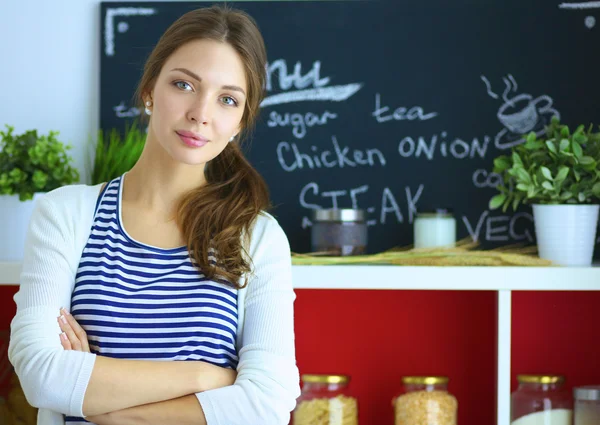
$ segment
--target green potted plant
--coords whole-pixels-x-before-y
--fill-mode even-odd
[[[144,147],[146,138],[146,134],[138,125],[135,120],[132,124],[127,124],[123,136],[119,130],[113,128],[109,131],[104,131],[100,128],[96,141],[90,144],[92,150],[88,156],[87,170],[91,170],[90,180],[92,185],[107,182],[117,177],[130,170],[138,160]]]
[[[494,172],[502,175],[503,183],[497,187],[500,193],[491,199],[489,205],[490,209],[502,208],[505,212],[510,206],[515,211],[520,204],[532,204],[539,256],[550,260],[559,265],[580,266],[589,266],[592,261],[597,229],[600,193],[600,133],[592,131],[592,126],[586,129],[583,125],[578,126],[572,133],[569,128],[554,117],[546,130],[545,137],[538,138],[535,133],[529,133],[524,144],[512,147],[511,155],[503,155],[494,159]]]
[[[30,130],[20,134],[15,134],[13,127],[6,125],[8,131],[0,131],[0,261],[22,261],[25,236],[35,201],[45,193],[65,185],[69,185],[79,181],[79,173],[72,163],[72,158],[67,154],[72,146],[66,146],[57,139],[58,132],[50,131],[48,135],[38,135],[37,130]]]

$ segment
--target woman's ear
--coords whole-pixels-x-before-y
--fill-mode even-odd
[[[153,102],[153,91],[148,91],[142,93],[141,97],[144,104],[149,101]]]
[[[241,123],[240,124],[236,129],[233,135],[233,138],[237,138],[239,141],[239,137],[242,133],[243,127]]]
[[[151,93],[148,94],[144,94],[143,93],[142,98],[144,105],[144,111],[149,117],[152,113],[153,102]]]

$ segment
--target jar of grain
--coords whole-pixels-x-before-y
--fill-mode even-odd
[[[351,396],[349,392],[349,377],[344,375],[321,375],[307,374],[302,376],[302,391],[293,414],[293,425],[358,425],[358,406],[357,399]]]
[[[571,425],[573,414],[573,403],[571,395],[565,388],[564,384],[565,378],[560,375],[517,375],[518,387],[511,395],[511,425],[533,425],[542,423],[546,425]]]
[[[448,386],[449,378],[444,376],[407,376],[402,378],[402,390],[398,396],[394,398],[393,403],[395,418],[395,425],[456,425],[457,421],[457,409],[458,405],[457,400],[453,395],[448,392]]]

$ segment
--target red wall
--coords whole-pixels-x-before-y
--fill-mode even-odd
[[[8,329],[11,320],[16,312],[16,307],[13,301],[13,295],[17,292],[18,288],[17,286],[0,286],[0,326],[0,330],[4,330]]]
[[[351,387],[359,402],[359,423],[365,425],[393,425],[392,397],[401,388],[401,376],[429,374],[450,376],[449,390],[459,399],[459,423],[463,425],[495,424],[496,312],[496,292],[425,291],[297,290],[296,315],[296,341],[298,365],[301,373],[331,373],[352,375]]]
[[[441,291],[297,290],[296,314],[296,342],[298,363],[301,373],[334,373],[352,375],[351,390],[359,401],[360,423],[364,425],[393,425],[391,399],[400,387],[400,376],[412,374],[441,374],[450,376],[449,389],[459,400],[459,424],[464,425],[495,424],[496,376],[496,292]],[[515,389],[517,373],[561,373],[567,375],[567,385],[600,384],[600,291],[588,292],[513,292],[512,384]],[[0,330],[7,329],[15,311],[12,297],[17,287],[0,286]]]
[[[16,311],[16,308],[12,298],[18,288],[17,286],[0,286],[0,376],[5,376],[3,372],[8,365],[7,350],[10,322]],[[9,387],[10,380],[10,375],[0,379],[0,397],[6,397]]]
[[[564,292],[513,292],[512,355],[512,390],[516,388],[516,375],[523,373],[556,373],[566,375],[566,386],[570,389],[574,386],[595,384],[600,386],[600,291],[586,292]]]

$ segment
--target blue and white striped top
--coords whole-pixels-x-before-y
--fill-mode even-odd
[[[237,290],[222,283],[208,280],[193,264],[186,247],[162,249],[135,241],[127,233],[121,223],[122,176],[108,183],[99,197],[92,228],[78,267],[70,312],[87,333],[91,351],[102,356],[127,359],[166,361],[200,360],[224,367],[237,368],[238,357],[235,343],[238,323]],[[90,423],[80,418],[65,416],[68,425]]]

